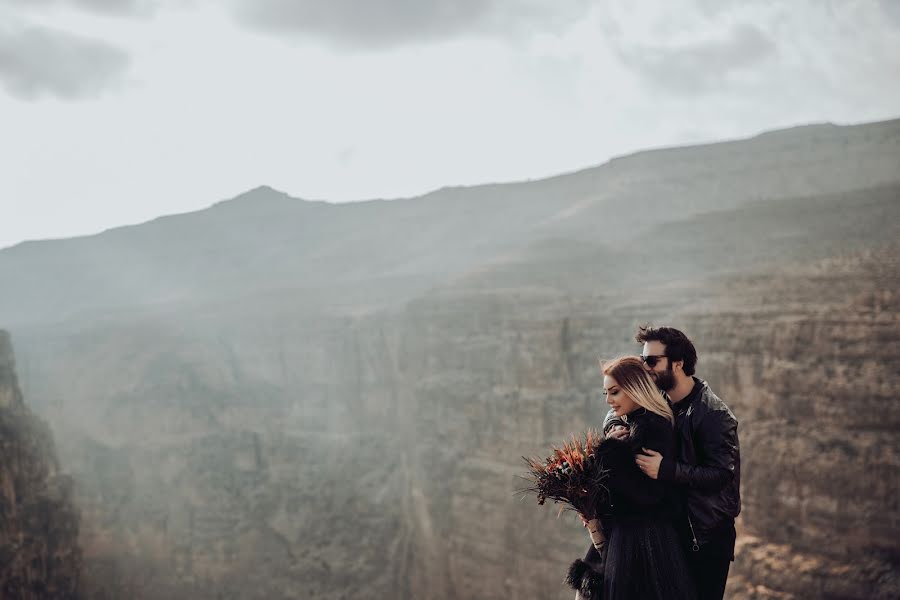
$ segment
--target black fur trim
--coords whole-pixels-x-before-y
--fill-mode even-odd
[[[598,599],[602,597],[603,581],[603,575],[593,570],[590,565],[583,560],[577,558],[570,566],[565,582],[568,585],[573,589],[579,592],[581,596],[587,600],[592,599]]]
[[[629,468],[634,466],[634,457],[635,449],[630,441],[608,438],[602,441],[598,449],[598,453],[602,458],[604,467],[614,471],[625,468]]]

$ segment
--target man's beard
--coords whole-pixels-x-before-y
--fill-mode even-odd
[[[673,371],[670,364],[664,372],[655,372],[655,383],[660,390],[668,392],[674,388],[676,384]]]

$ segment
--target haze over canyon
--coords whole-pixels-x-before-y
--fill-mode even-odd
[[[585,170],[536,181],[443,189],[415,198],[336,204],[303,200],[264,186],[204,209],[78,238],[26,242],[0,251],[0,353],[0,584],[25,599],[35,581],[51,582],[60,597],[161,599],[352,598],[431,599],[571,598],[562,581],[567,567],[589,544],[581,524],[516,493],[525,455],[537,455],[570,434],[600,423],[605,412],[597,359],[639,351],[632,338],[640,323],[670,324],[685,330],[699,347],[698,371],[738,416],[744,467],[738,549],[726,597],[739,599],[892,598],[899,597],[900,402],[900,296],[900,120],[848,126],[821,124],[770,132],[745,140],[637,153]],[[38,521],[54,525],[35,528],[26,506],[44,506]]]

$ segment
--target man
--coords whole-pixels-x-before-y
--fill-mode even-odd
[[[687,541],[687,557],[695,582],[700,600],[722,600],[730,565],[734,558],[735,534],[734,520],[740,511],[740,458],[736,419],[725,403],[713,393],[706,382],[694,376],[697,355],[694,346],[684,333],[672,327],[641,327],[635,340],[643,345],[642,360],[659,388],[668,395],[675,417],[675,430],[678,443],[676,456],[663,456],[650,449],[636,457],[637,466],[649,477],[673,483],[686,499],[686,523],[679,524]],[[604,428],[610,436],[619,437],[628,434],[622,424],[608,421]]]

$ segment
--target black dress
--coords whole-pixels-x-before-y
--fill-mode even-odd
[[[593,573],[593,594],[583,594],[591,586],[580,586],[584,597],[608,600],[684,600],[697,598],[685,559],[684,548],[674,526],[681,504],[669,485],[646,476],[634,462],[634,455],[644,448],[656,450],[664,456],[674,456],[675,443],[672,425],[665,418],[641,408],[628,415],[629,437],[624,440],[606,439],[600,447],[605,466],[610,469],[608,483],[610,501],[600,508],[601,522],[606,539],[602,559],[594,547],[590,547],[584,561],[576,561],[570,572],[570,584],[579,589],[571,580],[576,570],[602,569],[602,583],[598,573]]]

